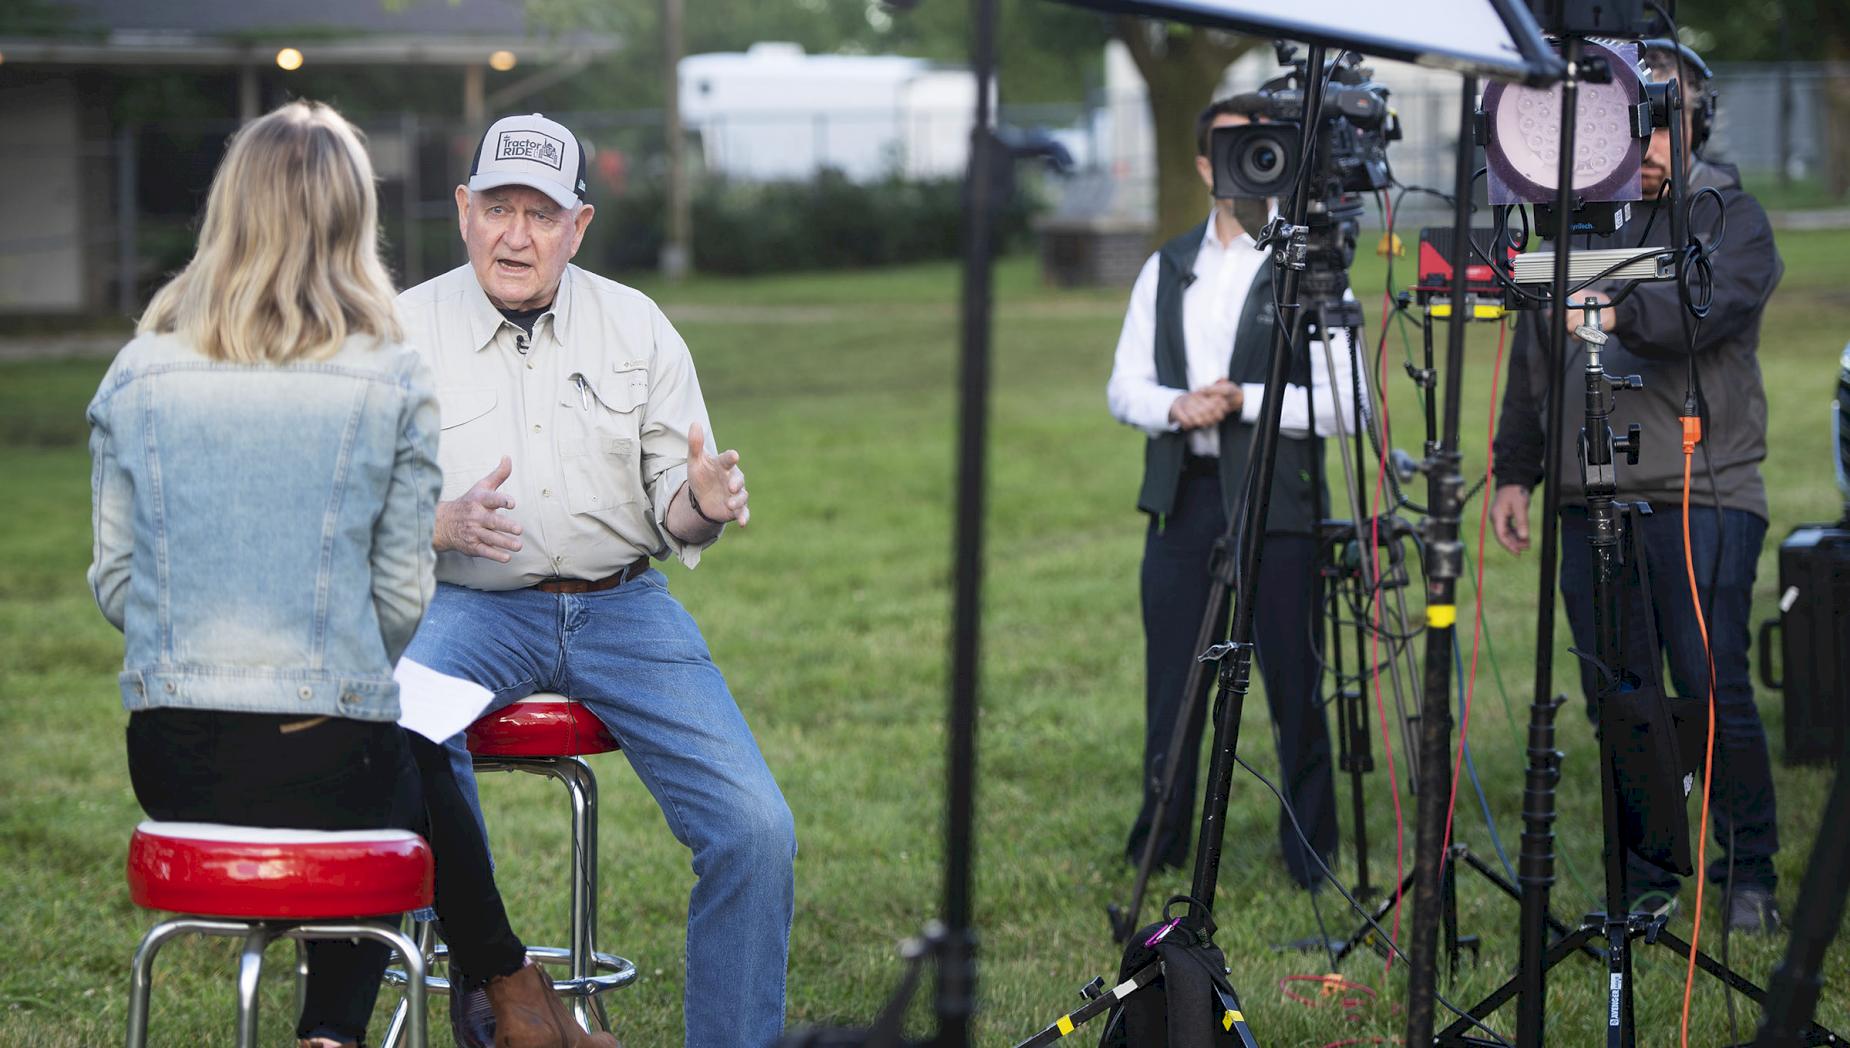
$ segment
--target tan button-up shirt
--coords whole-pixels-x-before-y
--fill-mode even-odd
[[[507,513],[523,526],[522,547],[507,564],[448,551],[438,556],[437,579],[481,590],[511,590],[554,577],[594,580],[611,575],[642,556],[677,556],[691,569],[706,546],[681,544],[663,525],[671,499],[685,481],[688,426],[698,420],[716,446],[688,347],[653,300],[633,289],[568,265],[552,307],[537,319],[530,337],[492,306],[468,264],[401,293],[399,305],[407,336],[434,373],[441,416],[439,462],[444,476],[441,499],[454,500],[496,467],[503,454],[512,458],[512,474],[500,489],[517,503]]]

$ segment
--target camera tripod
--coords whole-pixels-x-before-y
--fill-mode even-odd
[[[1212,660],[1204,656],[1191,665],[1159,775],[1146,786],[1154,803],[1150,831],[1143,842],[1129,906],[1108,908],[1113,940],[1126,943],[1136,928],[1162,829],[1177,805],[1189,805],[1193,797],[1178,796],[1176,785],[1188,740],[1189,728],[1207,694],[1207,668]],[[1335,374],[1330,340],[1338,333],[1347,334],[1351,348],[1358,343],[1363,319],[1359,306],[1340,297],[1348,285],[1343,272],[1325,273],[1313,260],[1305,277],[1306,286],[1335,289],[1333,302],[1321,294],[1303,306],[1303,329],[1294,342],[1322,341],[1329,375]],[[1226,630],[1225,602],[1239,581],[1233,553],[1240,545],[1241,514],[1230,516],[1225,532],[1217,539],[1210,562],[1211,587],[1197,635],[1196,652],[1210,652]],[[1365,719],[1359,713],[1367,703],[1344,689],[1339,701],[1341,767],[1357,776],[1372,766]],[[1327,552],[1332,542],[1331,529],[1340,525],[1343,539],[1366,541],[1366,531],[1347,521],[1323,522],[1318,546]],[[1367,857],[1359,785],[1355,794],[1358,862],[1365,882]],[[1249,460],[1246,491],[1239,505],[1251,502],[1258,472]],[[1312,454],[1310,468],[1318,476],[1312,487],[1321,492],[1321,454]],[[1336,257],[1337,251],[1313,252],[1312,259]],[[1361,441],[1360,403],[1358,399],[1356,441]],[[1396,701],[1400,703],[1399,674],[1395,669]],[[1366,626],[1357,626],[1358,644],[1366,635]],[[1335,638],[1337,657],[1340,662],[1340,637]],[[1406,525],[1394,519],[1393,524],[1404,531]],[[1306,400],[1311,401],[1311,389],[1305,386]],[[1314,403],[1306,414],[1315,417]],[[1404,567],[1396,567],[1404,579]]]
[[[1358,875],[1357,896],[1369,895],[1363,774],[1374,769],[1367,719],[1367,689],[1370,673],[1368,624],[1363,621],[1369,599],[1382,600],[1390,590],[1396,595],[1398,622],[1410,622],[1404,592],[1410,581],[1400,543],[1415,536],[1413,527],[1390,511],[1360,528],[1348,521],[1325,521],[1320,538],[1326,553],[1323,569],[1340,602],[1347,596],[1353,613],[1359,672],[1352,678],[1345,674],[1340,624],[1332,621],[1329,649],[1338,684],[1336,695],[1340,768],[1350,776]],[[1462,842],[1455,840],[1447,845],[1439,886],[1440,924],[1449,972],[1456,973],[1462,951],[1470,950],[1475,961],[1479,943],[1477,937],[1459,935],[1455,873],[1462,864],[1510,899],[1521,901],[1521,889]],[[1424,367],[1406,366],[1412,380],[1425,391],[1426,451],[1429,457],[1438,449],[1438,421],[1433,337],[1434,321],[1451,315],[1448,302],[1431,302],[1423,321]],[[1387,956],[1390,951],[1375,929],[1415,886],[1419,870],[1415,868],[1363,918],[1349,937],[1331,942],[1333,960],[1340,962],[1363,945]],[[1400,659],[1390,656],[1387,665],[1408,753],[1415,757],[1409,776],[1414,795],[1421,793],[1415,733],[1421,723],[1418,711],[1409,714],[1403,697]],[[1362,435],[1377,439],[1365,420],[1362,399],[1356,398],[1354,450],[1357,461],[1366,459]],[[1343,463],[1352,498],[1358,509],[1367,495],[1345,451]],[[1472,302],[1463,315],[1473,320],[1502,320],[1502,309]],[[1360,550],[1375,545],[1377,562],[1384,550],[1390,557],[1386,568],[1375,567],[1372,583]],[[1572,929],[1549,914],[1545,922],[1560,937]],[[1291,944],[1311,950],[1327,945],[1316,938]],[[1417,701],[1419,681],[1414,668],[1406,672]],[[1597,958],[1597,951],[1587,945],[1582,951]]]
[[[1215,663],[1219,689],[1213,720],[1212,756],[1200,821],[1190,893],[1171,901],[1186,903],[1186,912],[1153,930],[1144,945],[1162,950],[1170,946],[1162,940],[1179,930],[1188,947],[1147,962],[1107,992],[1095,981],[1089,1002],[1022,1042],[1018,1048],[1037,1048],[1071,1034],[1076,1025],[1111,1010],[1122,1020],[1124,1003],[1168,975],[1168,957],[1211,969],[1222,1030],[1250,1048],[1254,1043],[1237,998],[1224,976],[1224,958],[1212,942],[1215,926],[1213,915],[1232,776],[1240,735],[1240,719],[1250,684],[1258,569],[1278,456],[1283,400],[1294,349],[1303,333],[1304,318],[1298,298],[1308,233],[1309,188],[1301,181],[1290,196],[1289,218],[1276,221],[1260,241],[1275,240],[1272,261],[1282,275],[1260,415],[1250,453],[1246,495],[1228,524],[1234,555],[1215,558],[1222,568],[1214,573],[1203,633],[1213,642],[1214,610],[1233,592],[1230,641],[1206,645],[1202,658]],[[1323,76],[1309,76],[1304,96],[1304,124],[1311,125],[1323,106]],[[1312,42],[1306,68],[1323,71],[1327,48]],[[1114,916],[1115,925],[1135,927],[1135,917]],[[1167,762],[1164,778],[1173,785],[1173,760]],[[1198,662],[1189,677],[1192,686],[1203,665]],[[1205,690],[1191,687],[1190,699]],[[1146,852],[1153,856],[1153,845],[1146,840]]]

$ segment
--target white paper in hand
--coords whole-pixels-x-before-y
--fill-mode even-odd
[[[393,672],[400,689],[400,726],[440,744],[468,727],[489,706],[493,693],[478,684],[439,672],[408,658],[401,658]]]

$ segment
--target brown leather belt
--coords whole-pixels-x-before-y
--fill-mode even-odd
[[[531,588],[551,593],[573,594],[602,591],[614,588],[637,577],[650,568],[650,558],[644,556],[610,576],[595,580],[564,578],[548,579],[535,584]]]

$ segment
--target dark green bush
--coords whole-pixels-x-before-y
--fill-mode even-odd
[[[895,178],[860,184],[827,169],[812,180],[803,182],[740,183],[714,178],[696,183],[692,212],[694,268],[699,272],[731,275],[862,267],[956,257],[961,243],[962,179],[911,181]],[[667,207],[663,183],[656,179],[632,181],[621,197],[597,200],[598,214],[579,260],[595,270],[617,273],[655,268],[664,237]],[[1006,250],[1027,238],[1032,204],[1019,193],[1002,214],[998,230],[998,251]]]

